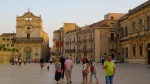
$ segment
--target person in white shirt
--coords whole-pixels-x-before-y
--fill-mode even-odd
[[[95,61],[91,59],[90,66],[90,73],[91,71],[90,78],[90,83],[92,83],[92,80],[93,74],[97,82],[95,83],[98,84],[98,79],[96,75],[97,71],[96,73],[96,62]]]

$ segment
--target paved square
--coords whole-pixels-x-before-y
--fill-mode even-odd
[[[54,70],[54,65],[47,64],[45,64],[50,66],[50,70],[48,71],[45,66],[43,71],[42,71],[39,64],[36,64],[32,63],[34,64],[30,64],[22,65],[20,68],[19,65],[4,64],[0,64],[0,84],[55,84],[54,76],[55,68]],[[114,84],[150,84],[150,69],[147,69],[146,65],[130,64],[116,64],[116,74],[114,80]],[[82,65],[80,64],[74,64],[74,67],[72,76],[72,84],[81,84],[82,80],[82,73],[81,75]],[[97,75],[99,80],[99,84],[105,84],[105,73],[103,69],[102,68],[101,64],[97,64]],[[66,79],[60,81],[60,84],[66,84]],[[91,84],[95,84],[96,82],[94,78],[93,79],[93,83]]]

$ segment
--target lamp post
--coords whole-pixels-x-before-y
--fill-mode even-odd
[[[12,51],[13,51],[12,58],[12,65],[14,65],[14,30],[13,32],[13,38],[12,42],[13,46]]]

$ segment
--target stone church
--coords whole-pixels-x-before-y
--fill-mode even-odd
[[[42,57],[45,59],[49,59],[49,38],[47,33],[43,31],[43,22],[41,18],[41,16],[36,16],[32,13],[30,11],[26,12],[23,16],[18,16],[17,14],[16,21],[16,34],[14,44],[16,49],[17,47],[19,50],[20,55],[22,59],[26,59],[26,60],[30,59],[33,60],[38,59]]]

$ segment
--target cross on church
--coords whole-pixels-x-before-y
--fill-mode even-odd
[[[30,9],[27,10],[30,11]]]

